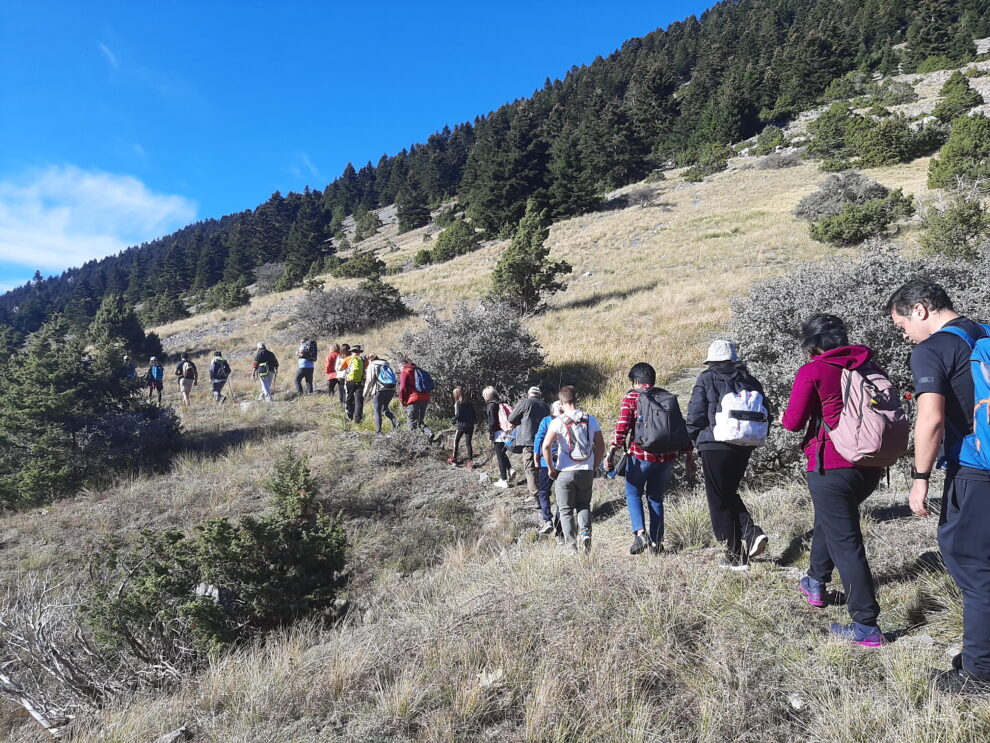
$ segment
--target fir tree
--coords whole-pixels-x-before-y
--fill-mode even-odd
[[[940,92],[940,100],[932,114],[944,122],[949,122],[957,118],[976,106],[984,103],[983,96],[971,87],[967,78],[962,72],[956,69],[945,83]]]
[[[549,168],[551,181],[550,194],[550,208],[554,218],[566,217],[584,213],[592,210],[602,203],[602,197],[595,184],[596,180],[582,151],[579,138],[576,132],[566,132],[557,138],[551,150],[551,160]]]
[[[88,333],[90,342],[99,349],[120,348],[122,352],[133,356],[141,353],[145,340],[145,333],[136,315],[131,307],[127,306],[120,295],[110,294],[105,297],[96,313]]]
[[[396,200],[398,214],[399,232],[403,233],[424,226],[430,222],[430,210],[427,204],[425,193],[417,181],[413,180],[405,185],[399,193]]]

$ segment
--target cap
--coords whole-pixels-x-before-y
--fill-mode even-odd
[[[151,358],[150,356],[150,361],[153,362],[157,360],[157,357],[153,356]]]
[[[257,348],[260,349],[265,349],[265,344],[264,342],[260,342],[257,344]]]
[[[725,340],[715,340],[710,344],[707,357],[704,363],[709,363],[723,361],[730,361],[734,362],[739,360],[735,344]]]
[[[362,353],[363,351],[363,347],[359,344],[355,344],[350,347],[351,352],[355,352]]]
[[[537,386],[531,386],[528,391],[528,397],[543,397],[541,389]]]

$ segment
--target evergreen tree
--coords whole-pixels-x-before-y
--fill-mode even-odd
[[[944,122],[949,122],[957,118],[976,106],[984,103],[983,96],[971,87],[967,78],[962,72],[956,69],[945,83],[940,92],[940,100],[932,114]]]
[[[954,188],[960,181],[965,184],[979,184],[982,191],[990,191],[990,119],[984,116],[963,116],[953,122],[949,138],[936,157],[929,162],[928,188]]]
[[[510,245],[502,255],[493,272],[491,292],[492,298],[504,302],[524,315],[539,311],[547,297],[566,287],[559,277],[571,272],[571,266],[565,261],[549,261],[549,249],[544,245],[550,230],[550,218],[548,210],[539,211],[535,201],[530,201]]]
[[[105,297],[96,313],[88,333],[90,342],[99,349],[121,348],[122,352],[134,356],[142,351],[145,340],[145,333],[133,309],[126,304],[120,295],[110,294]]]
[[[950,57],[953,46],[956,16],[955,3],[951,0],[919,0],[915,14],[915,19],[908,31],[908,47],[914,62],[920,62],[931,57]]]
[[[425,193],[417,181],[412,180],[403,187],[396,198],[398,216],[399,232],[403,233],[427,225],[430,220],[430,210],[427,204]]]
[[[551,150],[551,160],[549,168],[551,181],[550,194],[550,207],[553,218],[561,218],[584,213],[592,210],[602,203],[602,197],[596,186],[596,179],[588,164],[581,147],[580,140],[576,132],[564,132],[554,143]]]

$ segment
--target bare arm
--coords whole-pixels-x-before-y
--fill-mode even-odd
[[[940,394],[928,392],[918,397],[918,407],[915,428],[915,457],[914,468],[919,472],[931,472],[934,466],[944,437],[945,425],[945,397]],[[916,515],[924,517],[929,515],[926,505],[930,482],[918,479],[913,481],[909,499],[910,508]]]
[[[605,441],[601,429],[595,432],[594,443],[594,468],[596,472],[601,465],[605,455]]]
[[[557,432],[551,429],[547,433],[542,445],[542,454],[548,465],[548,470],[550,474],[551,478],[555,478],[557,471],[552,456],[552,448],[557,439]]]

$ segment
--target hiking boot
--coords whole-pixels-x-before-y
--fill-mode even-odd
[[[765,551],[769,540],[765,533],[760,530],[757,535],[750,540],[748,552],[748,557],[751,559],[757,557]]]
[[[505,479],[500,479],[493,483],[493,487],[503,489],[509,489],[509,484]]]
[[[985,694],[990,693],[990,679],[986,679],[976,676],[962,668],[954,668],[937,673],[933,681],[933,686],[938,690],[947,694],[967,695],[974,694]],[[953,661],[955,667],[955,657]]]
[[[825,603],[824,598],[825,586],[822,582],[807,576],[803,576],[800,580],[799,585],[799,589],[806,599],[809,605],[818,608],[824,607]]]
[[[544,535],[552,533],[554,529],[552,521],[542,521],[540,525],[537,530],[539,535]]]
[[[644,532],[639,532],[634,535],[632,543],[629,549],[629,553],[632,555],[637,555],[641,553],[649,547],[650,541]]]
[[[883,646],[887,642],[877,626],[870,626],[854,622],[849,625],[833,623],[829,625],[829,633],[837,637],[848,640],[863,647],[876,648]]]
[[[589,530],[582,530],[578,536],[577,545],[579,551],[585,554],[590,554],[592,543],[592,536]]]
[[[744,572],[749,570],[749,564],[745,557],[736,553],[727,551],[717,563],[718,567],[735,572]]]
[[[664,552],[664,547],[662,543],[654,542],[650,542],[649,548],[651,555],[658,555]]]

